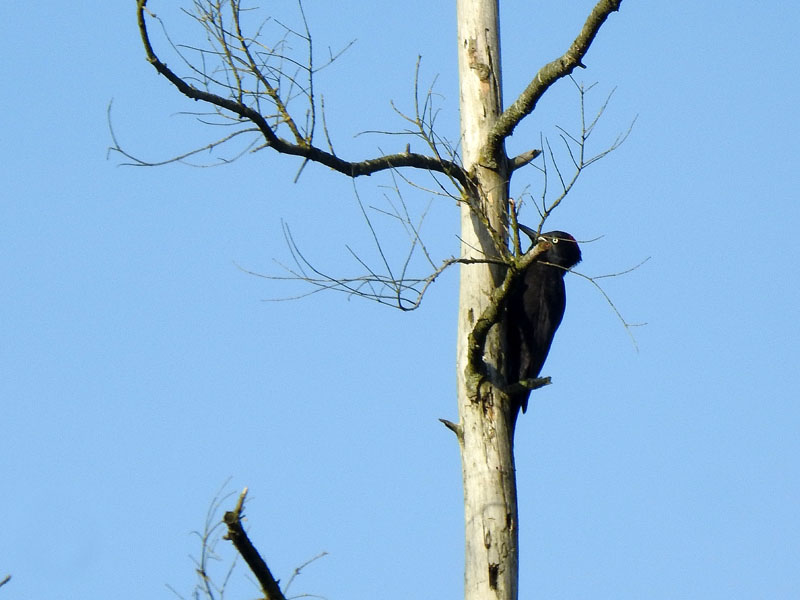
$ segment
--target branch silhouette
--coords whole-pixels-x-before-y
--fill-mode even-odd
[[[518,98],[503,112],[489,136],[481,155],[485,160],[496,155],[498,149],[505,139],[512,134],[517,125],[534,110],[538,101],[543,95],[556,81],[570,74],[578,67],[585,68],[582,61],[601,27],[612,12],[618,11],[622,0],[600,0],[591,12],[578,35],[564,54],[541,68]]]
[[[228,113],[222,116],[252,123],[265,140],[262,148],[270,148],[279,153],[301,157],[306,162],[315,162],[351,177],[367,176],[382,171],[406,167],[441,173],[466,186],[468,176],[456,162],[441,157],[408,152],[388,154],[359,161],[344,160],[334,153],[328,136],[329,152],[313,144],[316,119],[316,104],[313,85],[314,66],[312,57],[302,68],[296,60],[290,63],[306,72],[309,83],[301,87],[296,77],[284,71],[287,57],[261,44],[257,38],[244,36],[240,20],[241,9],[239,0],[229,0],[233,22],[230,28],[223,19],[222,2],[195,2],[200,14],[194,16],[220,48],[215,52],[201,51],[201,54],[211,54],[223,60],[229,81],[220,81],[204,70],[195,67],[178,52],[202,82],[203,88],[194,85],[191,79],[180,76],[159,58],[152,44],[146,17],[158,18],[147,10],[147,0],[137,0],[137,21],[142,42],[148,62],[187,98],[203,102]],[[289,110],[289,102],[296,96],[292,94],[303,94],[307,98],[308,125],[303,132]],[[300,4],[305,31],[300,33],[287,28],[288,32],[303,39],[307,45],[310,58],[313,54],[310,33]],[[163,164],[139,161],[116,145],[112,150],[118,151],[138,164]],[[275,114],[265,114],[260,111],[261,102],[270,102]],[[215,84],[228,92],[227,97],[211,91],[208,84]],[[279,135],[278,129],[281,124],[290,130],[291,140]],[[254,90],[244,87],[245,75],[255,79]],[[286,78],[289,90],[283,92],[279,85]],[[267,65],[269,59],[278,59],[278,66]],[[258,56],[253,47],[265,51]],[[183,157],[197,153],[188,152]]]

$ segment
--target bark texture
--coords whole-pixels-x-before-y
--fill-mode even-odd
[[[459,439],[461,450],[465,508],[465,596],[467,600],[516,599],[518,575],[517,508],[513,450],[514,411],[510,409],[509,398],[491,383],[502,384],[502,374],[491,366],[499,364],[500,335],[488,335],[483,358],[487,364],[491,382],[466,374],[476,372],[470,364],[470,334],[491,301],[492,292],[505,278],[505,267],[486,263],[461,266],[458,338]],[[461,137],[464,166],[471,178],[461,210],[462,258],[498,257],[498,240],[505,238],[508,179],[507,161],[503,145],[499,144],[489,153],[485,152],[486,140],[502,111],[498,7],[497,0],[458,0],[458,49],[460,85]]]

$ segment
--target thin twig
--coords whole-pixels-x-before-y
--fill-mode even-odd
[[[170,43],[182,59],[202,81],[202,87],[196,87],[189,79],[180,76],[158,57],[152,44],[147,26],[147,0],[137,0],[137,18],[141,38],[147,59],[157,71],[188,98],[207,103],[219,111],[220,116],[229,115],[233,118],[251,122],[263,136],[266,143],[258,148],[268,147],[280,153],[301,157],[305,160],[321,164],[351,177],[363,176],[386,170],[407,167],[443,173],[462,186],[467,185],[468,175],[456,162],[446,160],[436,154],[429,156],[410,152],[386,155],[359,161],[347,161],[312,144],[316,110],[313,86],[314,63],[307,58],[305,65],[297,67],[306,73],[308,81],[297,89],[306,97],[309,119],[304,136],[288,109],[293,96],[291,90],[297,80],[280,66],[286,59],[282,52],[278,54],[278,67],[260,64],[251,48],[258,42],[252,37],[245,36],[238,20],[241,8],[237,1],[230,6],[234,11],[234,28],[229,31],[222,20],[222,13],[215,4],[209,3],[207,9],[196,20],[207,28],[211,28],[209,34],[221,48],[216,53],[226,66],[225,70],[235,69],[236,73],[230,83],[212,78],[207,68],[198,69],[183,55],[175,44]],[[309,29],[300,3],[301,17],[304,21],[305,33],[300,33],[286,27],[286,31],[305,41],[309,53],[313,54]],[[266,115],[257,109],[261,99],[269,99],[277,112],[277,116]],[[243,76],[246,71],[254,80],[256,90],[247,90]],[[278,127],[284,123],[292,134],[293,142],[281,136]],[[211,90],[209,83],[222,87],[227,97]],[[281,91],[280,80],[286,80],[289,91]],[[231,45],[231,38],[237,39],[237,48]],[[117,145],[117,149],[125,155],[129,155]],[[161,164],[168,161],[156,161],[149,164]],[[135,161],[139,164],[146,164],[151,161]],[[274,74],[275,81],[270,80],[270,73]],[[210,52],[200,51],[203,57]],[[272,54],[268,52],[263,55],[268,58]]]

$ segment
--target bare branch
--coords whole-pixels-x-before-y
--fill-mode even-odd
[[[248,565],[258,581],[266,600],[286,600],[268,566],[250,540],[241,524],[243,505],[248,491],[246,487],[241,494],[234,510],[224,513],[223,521],[228,528],[225,538],[231,541],[239,553]]]
[[[439,421],[456,435],[459,440],[463,440],[463,432],[461,426],[446,419],[440,418]]]
[[[437,156],[429,156],[410,152],[387,155],[360,161],[348,161],[311,144],[316,113],[310,108],[315,104],[313,93],[313,81],[301,88],[309,103],[309,124],[305,134],[301,133],[288,111],[287,100],[267,76],[253,51],[254,39],[245,37],[238,22],[239,2],[230,2],[235,15],[233,31],[228,31],[221,22],[220,2],[207,12],[206,21],[212,21],[207,26],[212,28],[214,40],[222,47],[218,54],[222,57],[227,71],[233,79],[232,83],[214,82],[231,92],[231,97],[224,97],[209,90],[207,84],[211,74],[194,68],[204,79],[206,89],[200,89],[174,72],[156,54],[151,42],[146,22],[147,0],[137,0],[137,17],[140,34],[148,62],[186,97],[207,103],[221,111],[226,111],[237,118],[251,122],[265,139],[265,145],[280,153],[296,156],[318,163],[351,177],[368,175],[385,170],[407,167],[442,173],[458,182],[462,187],[467,185],[468,176],[456,162]],[[244,89],[238,71],[245,67],[257,80],[257,84],[277,109],[276,125],[270,125],[268,118],[258,110],[258,92]],[[295,141],[289,141],[278,134],[276,127],[281,123],[287,124]],[[240,52],[238,56],[233,56],[230,37],[235,39]],[[247,104],[244,99],[244,93],[256,98],[255,107]],[[293,33],[311,43],[305,20],[306,34]],[[313,72],[313,62],[302,67],[311,76]],[[287,76],[279,67],[276,74]],[[200,51],[203,56],[208,51]]]
[[[299,299],[327,290],[339,292],[369,300],[407,312],[419,308],[428,289],[439,276],[450,267],[457,264],[507,264],[498,259],[484,258],[459,258],[451,257],[444,260],[431,272],[425,277],[411,278],[405,274],[406,264],[403,265],[404,272],[396,279],[388,275],[382,275],[371,268],[357,255],[348,248],[358,263],[367,270],[367,274],[354,277],[336,277],[326,273],[308,261],[296,245],[288,232],[287,242],[298,267],[294,269],[275,261],[279,266],[287,272],[286,276],[268,275],[237,266],[246,274],[273,281],[298,281],[309,285],[313,288],[306,292],[288,297],[267,299],[270,301],[285,301]]]
[[[312,563],[328,555],[328,552],[323,551],[317,555],[306,561],[306,562],[295,568],[292,574],[286,584],[284,588],[284,593],[288,593],[289,589],[293,582],[301,573],[302,569],[303,569]]]
[[[634,347],[638,353],[638,344],[632,331],[632,328],[646,325],[646,323],[631,323],[627,321],[608,294],[596,280],[600,279],[619,276],[632,272],[640,267],[649,260],[649,257],[637,265],[623,271],[616,273],[597,276],[588,276],[576,271],[570,271],[580,277],[587,280],[598,290],[609,305],[629,336]]]
[[[217,551],[217,544],[220,540],[219,530],[224,526],[220,520],[220,508],[233,494],[223,494],[223,490],[227,487],[229,480],[226,480],[216,493],[208,509],[203,530],[191,532],[200,540],[201,551],[198,559],[191,556],[198,580],[191,595],[195,600],[201,596],[211,600],[224,600],[225,591],[238,562],[238,555],[234,555],[233,559],[224,570],[220,583],[212,572],[213,563],[222,562],[222,558]],[[174,587],[166,585],[180,600],[185,598]]]
[[[182,163],[197,167],[208,167],[219,166],[230,163],[251,150],[255,143],[251,143],[238,153],[229,159],[219,158],[219,162],[212,164],[196,164],[188,162],[187,159],[205,152],[210,152],[216,148],[243,134],[257,132],[256,128],[248,128],[239,130],[203,146],[161,161],[149,162],[135,156],[123,149],[118,140],[112,125],[111,114],[112,103],[110,101],[107,111],[107,118],[109,130],[113,144],[108,150],[122,155],[130,161],[119,163],[124,166],[160,166],[172,163]]]
[[[542,145],[547,151],[542,156],[541,165],[535,165],[543,174],[543,183],[539,203],[537,207],[540,217],[538,232],[552,213],[572,190],[583,172],[590,165],[611,153],[622,145],[630,133],[636,120],[635,118],[626,131],[618,136],[608,147],[593,155],[587,156],[587,147],[588,141],[609,104],[613,91],[608,95],[591,121],[587,123],[586,112],[586,95],[596,84],[586,86],[570,77],[579,95],[580,133],[573,134],[561,126],[556,127],[572,167],[571,175],[563,172],[556,157],[555,149],[546,138],[542,137]],[[556,193],[554,198],[549,198],[549,185],[550,171],[548,165],[551,165],[557,177],[560,191]]]
[[[241,12],[237,1],[231,0],[231,9],[236,32],[236,38],[240,46],[241,51],[248,61],[249,72],[254,74],[278,110],[282,119],[290,129],[297,143],[302,145],[313,137],[313,125],[308,134],[308,140],[303,136],[298,129],[277,89],[273,87],[259,67],[255,60],[245,37],[242,31],[240,17]],[[312,89],[309,90],[310,106],[314,106]],[[229,44],[223,43],[226,53],[230,54]],[[313,73],[313,66],[309,57],[309,73]],[[232,61],[229,66],[235,75],[236,71]],[[314,80],[310,77],[309,88]],[[238,103],[242,104],[241,94]],[[309,48],[310,52],[310,37],[308,37]],[[301,13],[302,14],[302,3],[300,3]],[[241,82],[238,87],[241,91]],[[304,23],[305,18],[303,13]]]
[[[520,154],[509,161],[509,171],[512,172],[528,164],[539,156],[543,152],[539,149],[533,149]]]
[[[512,134],[516,126],[529,114],[534,110],[538,101],[551,85],[560,79],[572,73],[575,68],[584,66],[582,61],[600,28],[612,12],[618,11],[622,0],[600,0],[589,15],[581,31],[569,48],[561,57],[543,66],[518,98],[500,116],[488,137],[487,143],[482,151],[482,156],[487,157],[496,156],[498,149],[506,138]]]
[[[369,130],[361,132],[357,136],[368,134],[376,134],[392,136],[409,136],[422,140],[438,161],[460,165],[460,158],[454,145],[436,132],[435,123],[439,110],[434,108],[434,89],[437,78],[434,78],[425,95],[424,100],[420,101],[419,81],[421,62],[421,56],[418,56],[415,68],[413,87],[414,91],[413,99],[414,109],[413,117],[407,114],[396,106],[394,101],[390,102],[392,108],[397,115],[412,125],[411,129],[404,129],[399,131],[385,130]],[[435,182],[440,191],[435,191],[424,188],[399,172],[395,170],[408,184],[438,195],[444,195],[459,201],[465,189],[464,181],[449,173],[444,174],[448,176],[451,185],[458,190],[458,195],[447,189],[439,179],[432,173]],[[406,145],[405,154],[411,154],[411,143]]]
[[[415,216],[411,214],[398,184],[397,171],[392,171],[393,185],[384,187],[392,192],[392,197],[384,193],[387,208],[365,205],[354,182],[354,194],[374,246],[376,259],[368,260],[347,244],[345,248],[358,265],[361,273],[355,276],[331,275],[309,259],[297,244],[288,225],[283,223],[284,236],[294,265],[288,265],[275,261],[287,275],[262,274],[240,267],[246,273],[274,281],[294,281],[309,285],[311,289],[290,297],[272,298],[271,302],[300,298],[322,291],[331,290],[363,298],[406,311],[414,310],[419,307],[428,288],[439,275],[454,264],[470,264],[479,262],[497,264],[504,264],[501,259],[465,261],[461,259],[449,258],[440,262],[434,258],[423,240],[421,229],[429,210],[431,203]],[[407,251],[399,259],[386,253],[387,247],[376,225],[372,211],[388,217],[401,226],[408,239]],[[418,275],[420,266],[426,274]]]
[[[591,279],[594,280],[616,277],[628,274],[638,269],[650,260],[651,257],[647,257],[639,263],[627,269],[620,271],[614,273],[596,276],[592,276]],[[640,325],[639,323],[634,325]]]

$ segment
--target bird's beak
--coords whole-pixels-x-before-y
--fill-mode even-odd
[[[528,236],[534,243],[538,243],[539,237],[538,232],[522,224],[518,223],[518,228]]]

